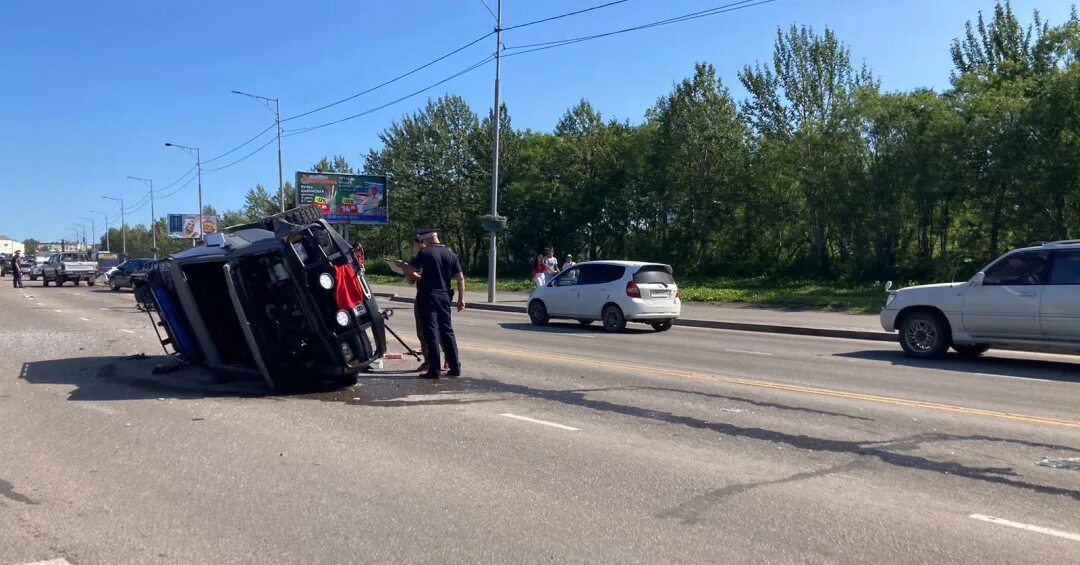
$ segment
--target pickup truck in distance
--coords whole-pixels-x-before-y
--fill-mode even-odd
[[[40,275],[44,286],[48,286],[51,280],[61,287],[66,281],[71,281],[77,286],[80,281],[86,281],[88,286],[95,286],[98,267],[96,262],[90,261],[86,255],[81,253],[64,252],[52,255],[42,266]]]

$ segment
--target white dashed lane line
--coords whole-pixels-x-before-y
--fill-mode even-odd
[[[506,417],[518,420],[547,426],[568,431],[580,431],[580,429],[560,424],[513,414],[509,413],[502,413],[500,416]]]
[[[970,518],[990,523],[1014,528],[1075,541],[1080,542],[1080,534],[1071,533],[1045,527],[1021,523],[980,514],[970,514]]]
[[[23,565],[71,565],[70,562],[63,558],[57,558],[44,561],[40,561],[31,563],[27,563]]]
[[[53,311],[58,313],[62,313],[63,311],[59,309],[54,309]]]
[[[134,334],[135,332],[131,330],[122,328],[118,330],[120,331],[131,334]]]
[[[749,350],[731,349],[725,349],[724,351],[728,353],[733,353],[750,355],[765,356],[773,356],[773,353],[761,352],[753,351]]]
[[[89,318],[83,317],[78,318],[83,321],[88,321],[86,322],[92,321]]]

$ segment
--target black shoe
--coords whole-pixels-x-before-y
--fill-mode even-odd
[[[429,379],[437,379],[441,376],[439,372],[426,372],[428,373],[423,373],[420,377],[420,378]]]
[[[456,378],[461,376],[462,375],[460,366],[459,368],[454,369],[450,369],[446,374],[446,376]]]

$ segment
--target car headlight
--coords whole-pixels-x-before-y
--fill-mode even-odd
[[[318,278],[318,283],[322,288],[326,290],[330,290],[334,285],[334,280],[332,276],[328,273],[321,273]]]
[[[338,324],[343,327],[348,326],[349,322],[349,314],[344,310],[339,310],[336,314],[335,319]]]
[[[890,293],[887,298],[886,304],[886,308],[887,307],[892,304],[892,303],[896,298],[897,295],[894,293]]]
[[[354,355],[351,346],[347,343],[341,343],[340,346],[343,357],[346,363],[350,363],[354,359]]]

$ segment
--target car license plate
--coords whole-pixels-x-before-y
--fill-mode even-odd
[[[670,298],[670,291],[666,290],[655,290],[651,292],[651,298]]]

